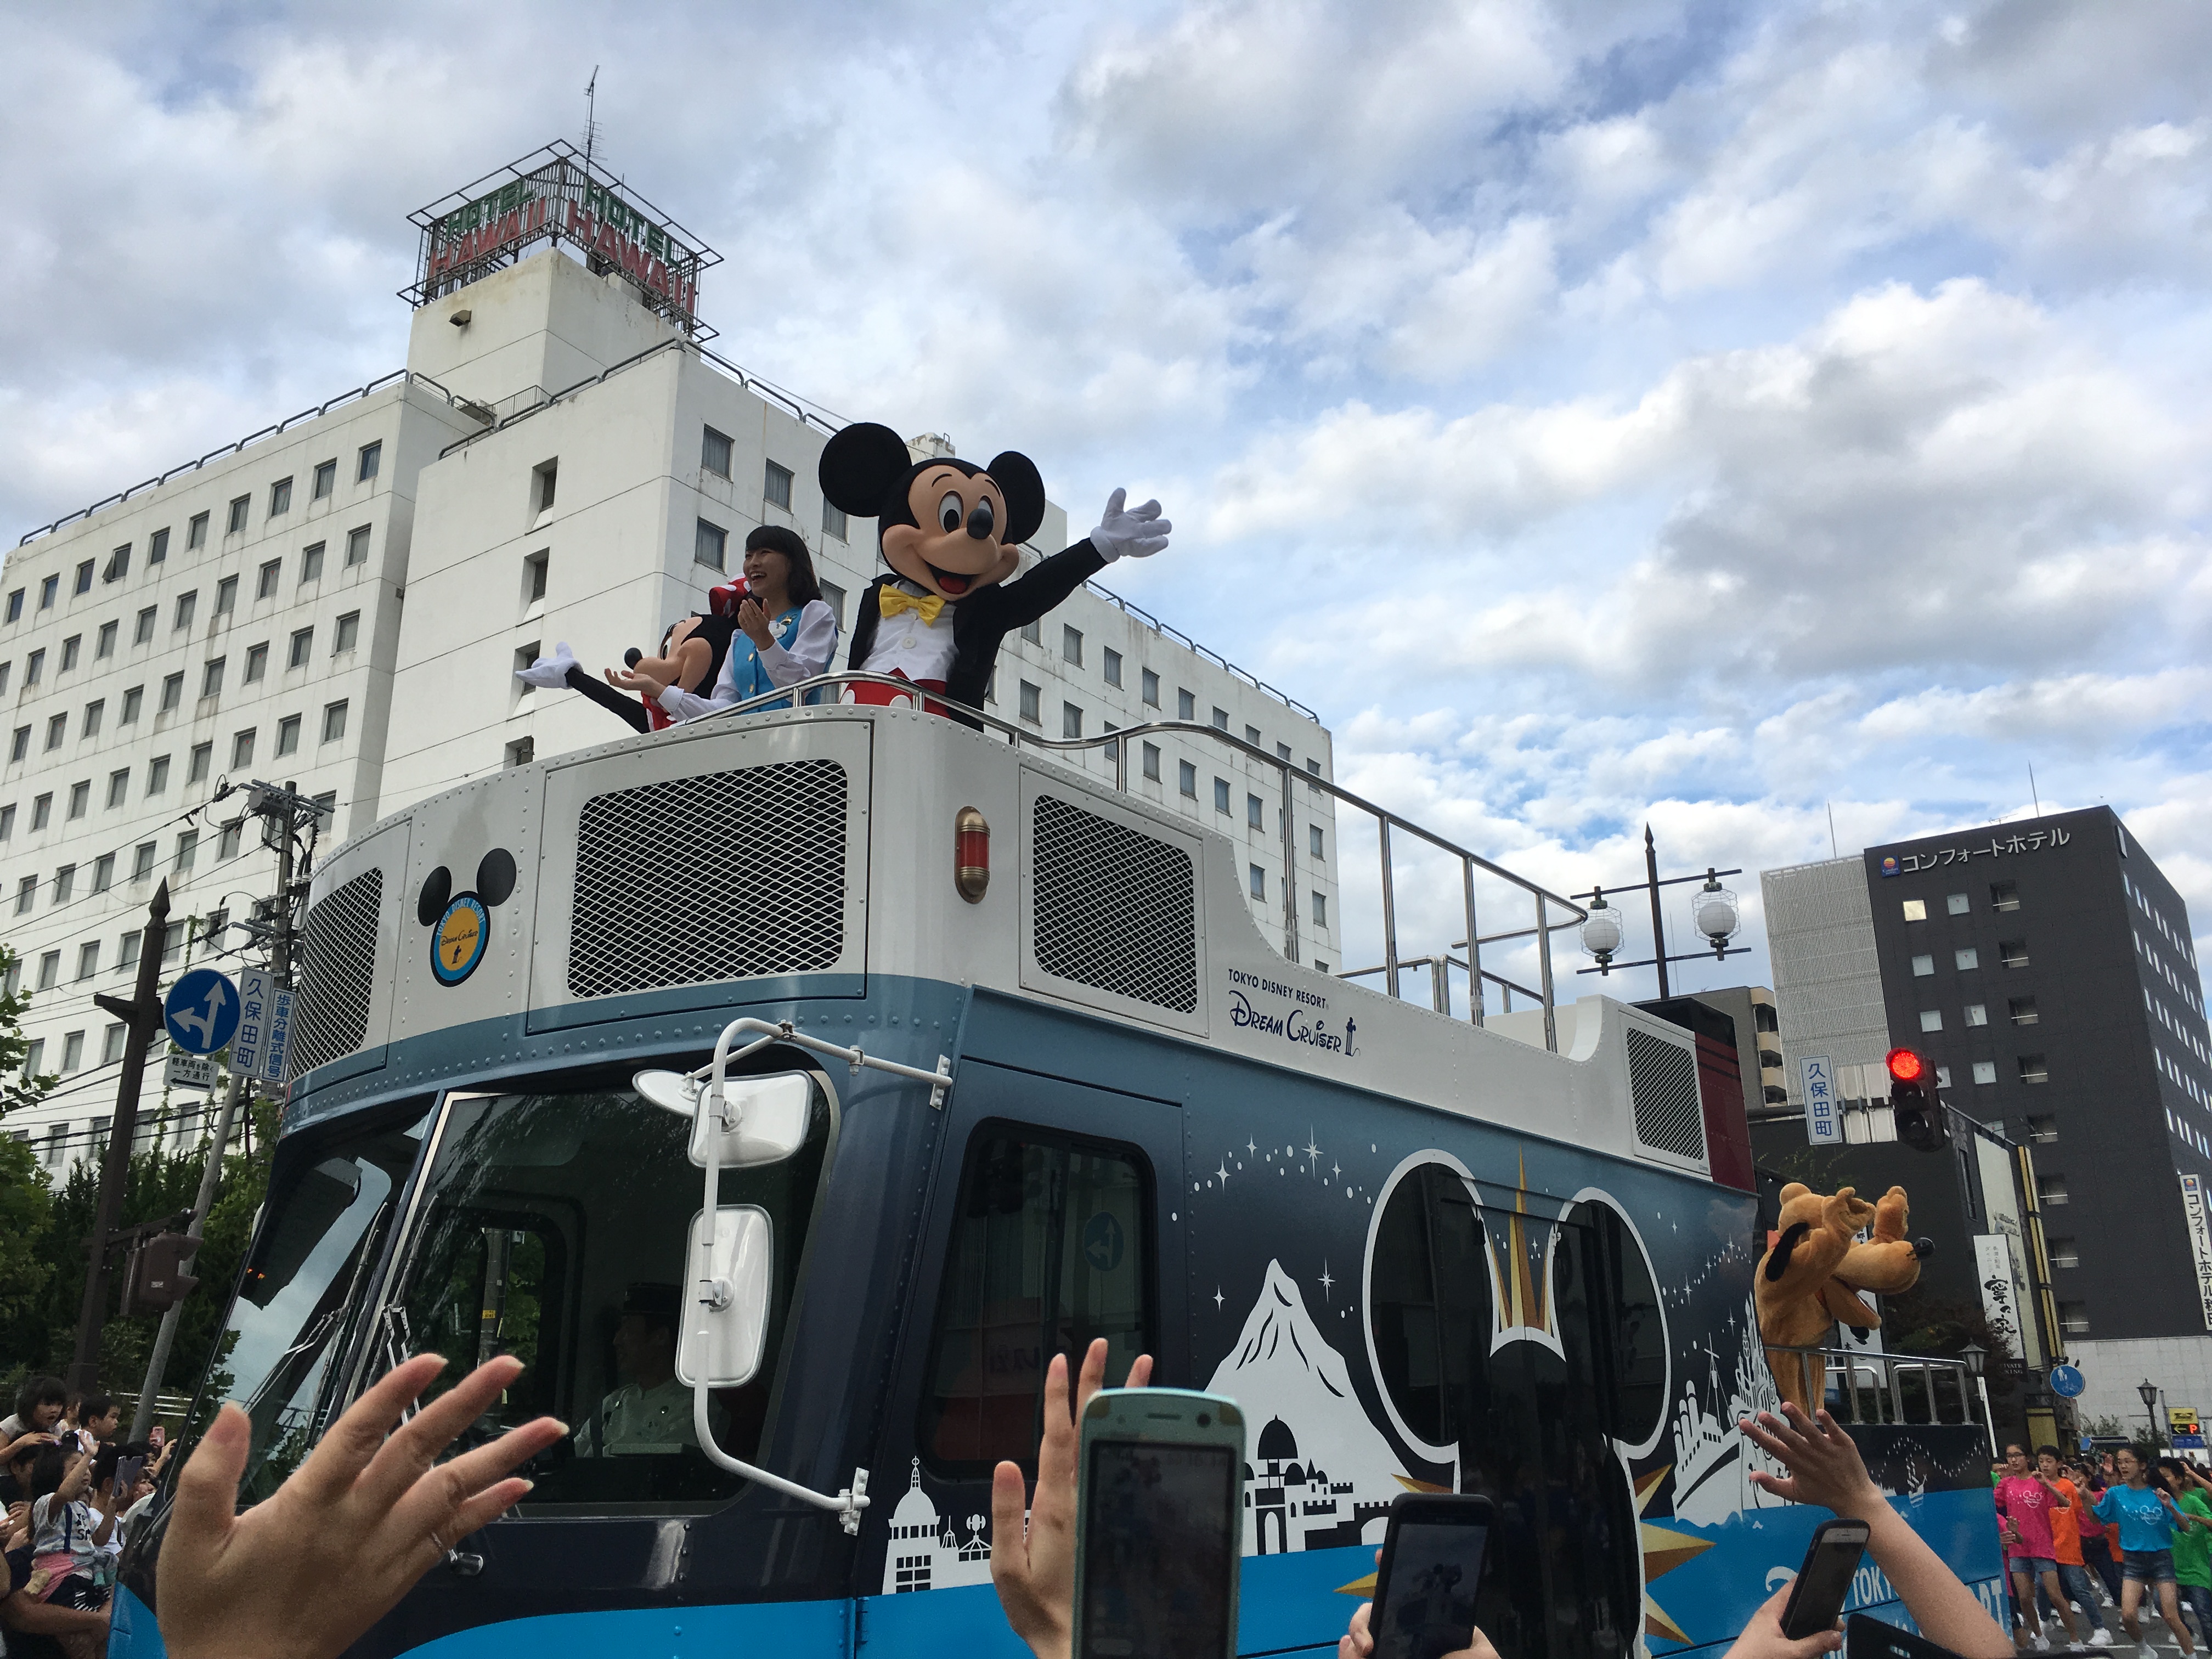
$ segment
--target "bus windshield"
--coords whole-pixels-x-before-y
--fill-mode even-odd
[[[690,1224],[702,1204],[701,1174],[686,1156],[690,1121],[623,1090],[451,1096],[380,1320],[379,1370],[403,1352],[441,1352],[451,1362],[432,1394],[496,1354],[513,1354],[528,1367],[501,1401],[455,1443],[456,1453],[542,1413],[567,1420],[572,1431],[527,1470],[537,1484],[526,1505],[540,1512],[684,1512],[726,1500],[742,1482],[709,1462],[697,1444],[691,1390],[673,1375]],[[720,1202],[760,1206],[773,1228],[773,1295],[763,1369],[746,1387],[715,1391],[708,1419],[722,1449],[742,1459],[754,1456],[765,1423],[781,1337],[830,1133],[830,1099],[816,1081],[807,1139],[797,1154],[771,1165],[722,1172]]]
[[[269,1217],[242,1275],[230,1316],[194,1408],[193,1426],[202,1429],[224,1399],[239,1400],[252,1420],[248,1462],[240,1492],[241,1507],[267,1498],[304,1457],[327,1420],[331,1404],[331,1368],[349,1318],[359,1307],[390,1226],[397,1199],[419,1153],[428,1116],[425,1113],[409,1121],[334,1137],[309,1132],[281,1149],[269,1196]]]

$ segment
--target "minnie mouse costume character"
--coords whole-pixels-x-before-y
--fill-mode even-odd
[[[634,646],[625,654],[625,665],[632,671],[648,666],[685,690],[714,684],[738,627],[735,600],[723,599],[731,590],[718,586],[710,592],[710,612],[680,617],[664,635],[659,659],[647,659]],[[550,656],[540,656],[514,677],[541,690],[566,686],[609,710],[636,732],[664,730],[677,721],[655,702],[639,695],[625,695],[584,672],[565,640]]]
[[[1009,450],[983,466],[951,457],[915,461],[903,438],[880,423],[860,422],[831,437],[822,454],[817,475],[826,500],[846,513],[878,519],[879,550],[891,571],[870,585],[859,603],[848,660],[848,669],[897,677],[969,706],[981,705],[1004,634],[1042,618],[1090,577],[1119,557],[1147,557],[1165,547],[1172,527],[1156,501],[1124,511],[1125,490],[1115,489],[1091,536],[1042,562],[1017,581],[1005,580],[1018,566],[1018,549],[1042,524],[1047,499],[1038,470],[1026,456]],[[883,705],[903,699],[893,688],[864,684],[852,688],[855,702]],[[932,700],[926,708],[975,726],[979,723]]]

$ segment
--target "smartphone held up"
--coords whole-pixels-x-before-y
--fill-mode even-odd
[[[1866,1522],[1832,1518],[1816,1528],[1780,1619],[1783,1633],[1788,1640],[1797,1641],[1834,1627],[1847,1599],[1871,1530]]]
[[[1490,1499],[1475,1495],[1408,1494],[1400,1496],[1392,1504],[1379,1563],[1369,1627],[1376,1659],[1437,1659],[1471,1646],[1484,1559],[1496,1512]]]
[[[1088,1403],[1081,1425],[1081,1499],[1077,1519],[1073,1650],[1076,1659],[1234,1659],[1236,1639],[1245,1439],[1243,1417],[1233,1401],[1191,1391],[1149,1388],[1102,1390]]]

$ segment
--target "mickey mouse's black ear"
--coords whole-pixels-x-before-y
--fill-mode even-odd
[[[904,440],[890,428],[877,422],[855,422],[833,435],[823,447],[817,470],[819,483],[829,503],[854,516],[878,517],[884,510],[888,495],[913,463]]]
[[[476,890],[478,897],[488,906],[497,906],[511,896],[517,883],[517,866],[513,854],[506,849],[495,847],[483,857],[477,872]]]
[[[452,883],[449,871],[442,865],[433,869],[425,878],[418,896],[417,911],[418,921],[425,927],[434,925],[446,907],[452,895]]]
[[[1046,504],[1045,491],[1039,471],[1032,461],[1020,452],[1002,452],[990,462],[988,471],[1006,500],[1009,522],[999,538],[1002,546],[1026,542],[1042,525]]]

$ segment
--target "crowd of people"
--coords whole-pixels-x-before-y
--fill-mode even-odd
[[[2038,1448],[2032,1462],[2026,1446],[2012,1442],[1992,1469],[1993,1489],[2017,1641],[2023,1651],[2052,1645],[2046,1626],[2055,1617],[2069,1646],[2110,1647],[2115,1641],[2104,1611],[2116,1611],[2127,1638],[2150,1655],[2154,1646],[2146,1638],[2144,1603],[2148,1601],[2182,1656],[2192,1656],[2198,1643],[2212,1648],[2212,1480],[2184,1458],[2155,1455],[2148,1447],[2121,1446],[2087,1460],[2068,1461],[2051,1444]]]

